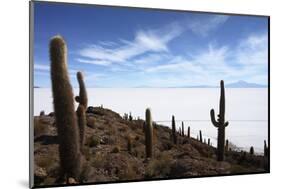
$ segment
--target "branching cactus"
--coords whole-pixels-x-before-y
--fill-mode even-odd
[[[188,128],[187,137],[190,138],[190,125]]]
[[[82,72],[77,72],[77,78],[79,85],[79,96],[76,96],[75,98],[76,102],[77,102],[84,106],[85,110],[88,106],[88,102],[87,93],[84,81],[84,78]]]
[[[221,80],[220,85],[221,90],[220,103],[220,107],[218,116],[218,120],[216,122],[214,109],[211,109],[210,114],[213,125],[218,128],[218,132],[217,152],[217,160],[219,161],[223,161],[224,159],[224,155],[225,131],[225,127],[227,127],[229,123],[227,122],[225,122],[225,97],[224,82],[225,81]]]
[[[184,136],[184,122],[182,120],[182,136]]]
[[[76,113],[78,121],[79,133],[80,150],[82,151],[84,144],[85,133],[86,121],[86,115],[85,111],[86,113],[85,107],[81,104],[80,104],[77,109]]]
[[[201,144],[203,142],[202,135],[202,131],[200,129],[199,134]]]
[[[175,118],[173,114],[172,119],[172,133],[173,143],[176,144],[177,144],[177,138],[176,129]]]
[[[72,87],[70,83],[67,68],[67,49],[66,44],[64,40],[61,36],[56,36],[51,39],[50,44],[51,77],[52,85],[53,100],[58,136],[59,148],[59,152],[61,172],[62,177],[78,179],[80,175],[81,165],[80,166],[81,161],[79,145],[79,136],[77,122],[74,108],[74,104]]]
[[[149,108],[147,108],[146,110],[146,114],[145,131],[145,136],[146,152],[146,157],[148,158],[152,158],[153,153],[152,149],[153,147],[153,130],[152,119],[151,112]]]

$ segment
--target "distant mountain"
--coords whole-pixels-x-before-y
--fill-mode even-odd
[[[266,88],[267,86],[268,85],[264,85],[253,83],[249,83],[245,81],[240,80],[240,81],[234,83],[226,84],[225,87],[228,88]]]

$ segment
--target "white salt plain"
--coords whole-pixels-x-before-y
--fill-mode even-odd
[[[139,117],[144,119],[146,107],[151,108],[153,120],[164,125],[171,126],[171,116],[174,115],[177,121],[177,127],[181,127],[181,121],[184,121],[186,131],[189,125],[191,128],[191,135],[195,137],[201,129],[204,138],[210,138],[213,145],[216,145],[217,130],[210,121],[210,109],[214,107],[216,115],[218,113],[219,99],[220,92],[219,88],[128,88],[88,88],[89,105],[94,106],[99,106],[102,104],[104,108],[108,108],[122,115],[131,112],[134,117]],[[250,146],[254,146],[256,152],[263,152],[263,141],[268,139],[268,93],[266,88],[226,88],[226,119],[230,123],[226,130],[226,137],[232,143],[239,147],[249,150]],[[34,115],[38,115],[42,109],[47,113],[53,111],[51,88],[34,88]],[[74,94],[78,94],[80,89],[74,89]]]

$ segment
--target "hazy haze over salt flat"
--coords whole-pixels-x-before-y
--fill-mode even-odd
[[[191,126],[191,134],[195,137],[201,128],[204,137],[211,138],[212,144],[216,144],[217,129],[210,123],[210,109],[214,108],[217,115],[218,111],[220,91],[218,88],[138,88],[88,88],[89,105],[94,106],[100,106],[102,103],[104,108],[108,108],[121,114],[132,112],[133,117],[139,117],[144,119],[145,113],[145,108],[150,107],[152,112],[153,119],[164,125],[170,126],[171,115],[175,115],[176,120],[184,120],[186,132],[187,126]],[[238,88],[226,88],[226,118],[230,123],[226,130],[226,136],[231,142],[240,147],[246,147],[247,149],[251,146],[255,146],[255,151],[262,152],[263,148],[263,140],[267,139],[268,129],[268,97],[267,88],[248,88],[244,89]],[[34,115],[38,115],[42,109],[47,113],[53,111],[51,90],[48,88],[34,88]],[[79,89],[74,89],[75,96],[79,93]],[[177,121],[177,127],[181,126],[180,121]]]

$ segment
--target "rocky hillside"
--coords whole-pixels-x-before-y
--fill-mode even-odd
[[[267,166],[267,159],[262,156],[257,156],[244,152],[227,151],[225,155],[225,161],[221,162],[216,161],[215,148],[206,144],[200,142],[193,138],[178,135],[178,144],[174,145],[171,139],[171,129],[165,126],[154,124],[153,139],[153,158],[149,159],[145,158],[145,141],[143,128],[144,120],[134,120],[126,119],[111,110],[99,107],[95,107],[87,111],[87,125],[85,133],[85,144],[82,149],[84,156],[83,172],[81,176],[81,182],[86,183],[116,181],[145,180],[161,178],[176,178],[200,176],[217,175],[244,173],[255,173],[266,172]],[[59,166],[58,143],[56,123],[53,113],[46,115],[42,114],[34,117],[34,158],[35,186],[46,185],[62,184],[59,178]]]

